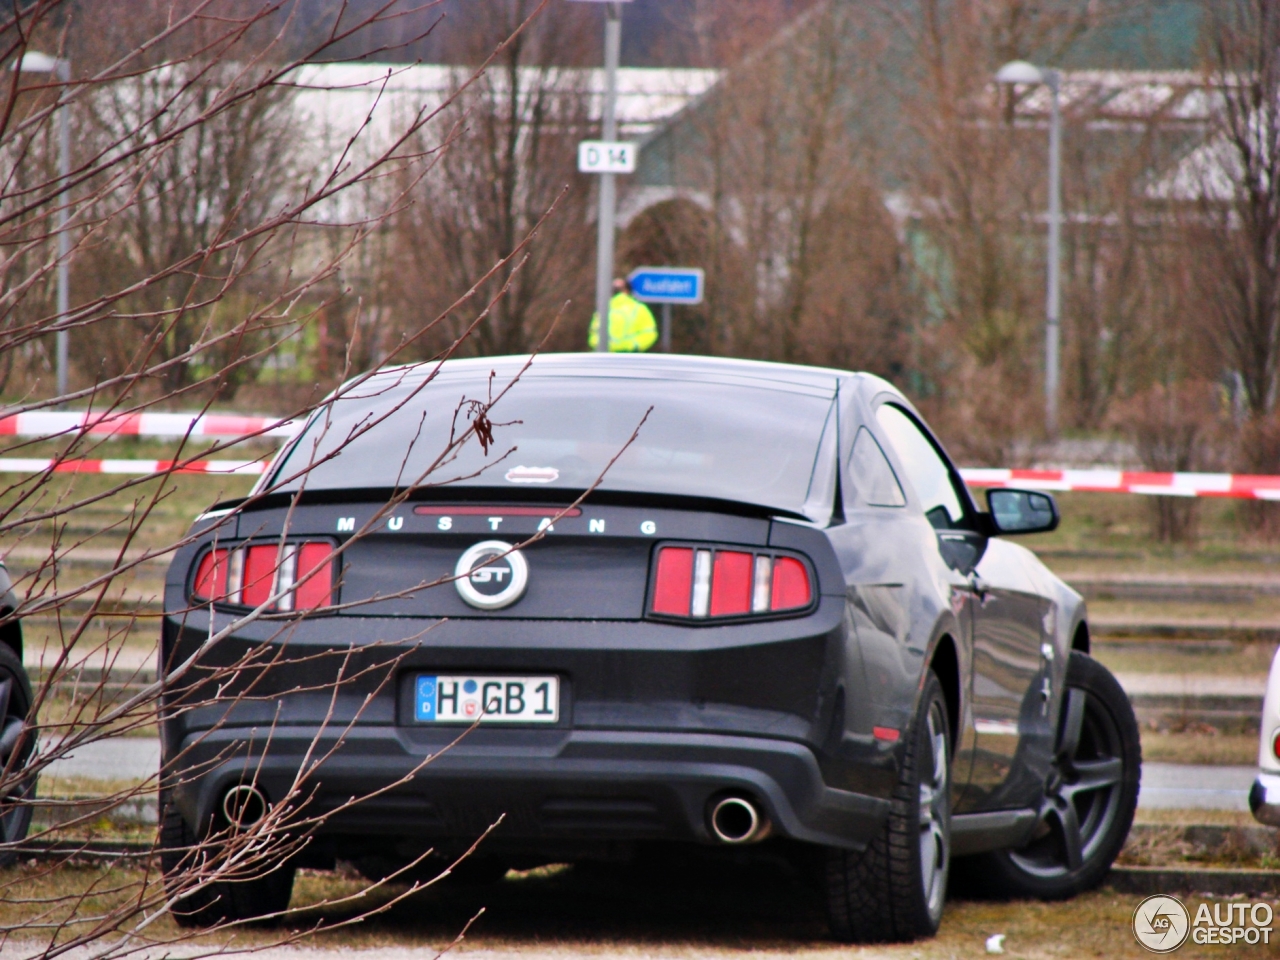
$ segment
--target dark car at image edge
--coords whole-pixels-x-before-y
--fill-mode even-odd
[[[1098,884],[1123,845],[1136,803],[1141,760],[1133,712],[1114,678],[1091,657],[1083,600],[1007,534],[1053,530],[1057,506],[1042,492],[991,490],[981,510],[915,409],[891,384],[868,374],[735,360],[589,354],[468,360],[384,370],[324,406],[279,457],[251,496],[203,514],[167,573],[161,671],[197,654],[202,643],[275,595],[271,615],[239,626],[169,685],[162,728],[164,865],[173,884],[189,866],[179,852],[251,810],[259,817],[292,791],[304,756],[325,757],[307,779],[305,814],[323,818],[301,854],[249,881],[205,887],[179,914],[185,924],[257,918],[287,907],[295,868],[353,861],[368,877],[388,876],[431,849],[452,858],[501,818],[473,857],[476,872],[559,862],[624,859],[672,843],[779,852],[806,866],[824,894],[832,935],[846,941],[906,940],[936,932],[950,884],[1006,896],[1066,897]],[[418,484],[445,444],[491,396],[492,449],[473,437]],[[199,677],[250,656],[275,662],[214,696],[198,694]]]

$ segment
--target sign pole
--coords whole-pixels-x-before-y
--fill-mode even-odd
[[[58,235],[57,305],[59,327],[68,322],[69,309],[69,277],[70,237],[67,228],[70,200],[67,190],[70,173],[70,133],[69,120],[70,106],[64,103],[59,110],[59,188],[57,224]],[[63,327],[56,332],[56,389],[59,398],[65,398],[68,392],[69,344],[69,331]],[[57,78],[65,84],[70,84],[70,61],[63,59],[55,60]],[[66,92],[60,92],[59,96],[66,96]]]
[[[609,308],[614,260],[616,199],[615,173],[601,173],[599,199],[597,268],[596,275],[596,313],[599,319],[598,351],[608,352],[610,347]],[[605,36],[605,72],[606,86],[603,110],[603,141],[612,142],[617,140],[616,103],[617,72],[620,56],[621,32],[621,7],[619,2],[607,2],[606,7]]]
[[[671,353],[672,320],[672,306],[670,302],[662,304],[661,350],[665,353]]]
[[[1058,433],[1060,362],[1060,291],[1062,215],[1061,196],[1061,144],[1060,73],[1056,70],[1043,70],[1051,95],[1050,152],[1049,160],[1048,275],[1046,298],[1046,335],[1045,376],[1046,428],[1050,438],[1056,438]]]

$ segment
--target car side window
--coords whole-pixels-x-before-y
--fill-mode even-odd
[[[885,403],[877,411],[877,420],[889,438],[910,483],[920,498],[927,518],[936,529],[951,529],[960,526],[965,514],[952,482],[948,466],[934,445],[910,416],[897,406]]]
[[[888,460],[876,439],[865,427],[859,427],[850,459],[850,473],[855,489],[864,501],[871,506],[900,507],[906,504],[905,496]]]

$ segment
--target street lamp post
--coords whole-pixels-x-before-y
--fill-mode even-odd
[[[1049,184],[1045,363],[1046,429],[1051,436],[1057,435],[1058,426],[1060,365],[1060,287],[1061,265],[1061,145],[1060,72],[1054,69],[1037,67],[1021,60],[1007,63],[995,74],[997,82],[1008,84],[1044,84],[1050,90],[1051,108],[1049,150]]]
[[[57,222],[58,243],[57,298],[56,367],[57,397],[65,397],[68,391],[69,332],[62,327],[69,313],[69,275],[70,241],[67,225],[69,214],[69,201],[66,195],[70,173],[70,142],[69,109],[65,104],[59,111],[58,139],[59,143],[59,180]],[[13,67],[20,72],[47,73],[65,85],[70,81],[70,60],[51,57],[38,51],[27,51]]]
[[[598,351],[607,353],[610,349],[609,308],[614,260],[616,203],[616,174],[608,172],[600,174],[596,286],[595,294],[596,314],[599,319]],[[605,32],[605,89],[602,138],[605,142],[614,142],[617,138],[616,107],[617,73],[620,57],[621,35],[621,7],[619,2],[607,2],[606,7]]]
[[[578,171],[600,175],[596,282],[595,299],[598,330],[596,350],[607,353],[610,348],[609,309],[614,266],[616,203],[616,174],[635,172],[636,144],[618,143],[616,114],[617,76],[620,58],[622,3],[632,0],[580,0],[580,2],[605,2],[605,85],[601,141],[583,141],[579,144]]]

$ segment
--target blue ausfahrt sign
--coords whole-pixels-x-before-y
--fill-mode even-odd
[[[644,302],[694,305],[702,302],[705,284],[704,272],[701,268],[656,267],[643,266],[635,269],[629,276],[635,298]]]

